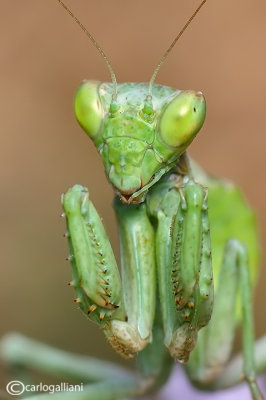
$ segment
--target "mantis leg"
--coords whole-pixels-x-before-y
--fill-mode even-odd
[[[188,177],[185,178],[185,182],[178,185],[177,176],[173,175],[167,177],[153,189],[147,200],[148,208],[151,215],[151,219],[155,219],[156,239],[156,255],[160,300],[164,330],[164,344],[169,350],[171,356],[180,362],[186,362],[196,343],[198,330],[207,324],[211,315],[213,299],[213,289],[207,202],[207,190]]]
[[[77,295],[76,301],[84,313],[102,328],[107,338],[114,348],[122,355],[126,357],[132,357],[144,348],[151,339],[152,328],[155,310],[156,285],[155,276],[154,231],[146,212],[145,204],[127,206],[115,201],[115,207],[119,228],[121,248],[121,261],[122,283],[111,245],[99,216],[89,198],[88,190],[80,185],[76,185],[63,196],[62,201],[67,221],[67,235],[69,239],[70,259],[72,266],[73,279],[71,283],[75,290]]]
[[[120,367],[114,363],[102,361],[95,358],[73,354],[47,345],[31,339],[16,333],[10,333],[2,338],[0,344],[0,358],[6,363],[11,366],[18,367],[20,366],[39,371],[39,372],[52,375],[62,379],[73,379],[85,382],[97,381],[110,379],[127,378],[131,377],[132,373],[124,368]]]
[[[0,354],[2,359],[11,366],[27,368],[33,369],[42,373],[47,373],[63,380],[73,379],[79,383],[85,383],[81,391],[77,391],[63,392],[51,394],[44,394],[28,397],[31,399],[39,399],[48,400],[52,397],[58,400],[104,400],[123,399],[129,396],[136,396],[144,393],[151,385],[149,377],[141,377],[110,362],[105,362],[94,358],[77,355],[65,352],[30,339],[18,334],[9,334],[1,340]]]
[[[133,353],[141,351],[152,339],[152,331],[155,312],[156,290],[155,261],[154,234],[153,228],[147,215],[145,203],[137,205],[124,205],[116,197],[114,205],[118,223],[120,242],[122,283],[124,305],[126,312],[125,321],[112,321],[112,333],[115,337],[114,343],[110,340],[116,349],[116,338],[119,338],[119,342],[125,347],[132,348]]]
[[[219,389],[233,386],[237,383],[243,380],[243,354],[239,353],[239,354],[235,355],[231,361],[226,365],[226,369],[222,371],[212,384],[213,389]],[[265,373],[266,369],[266,334],[260,338],[254,343],[254,354],[255,360],[256,374],[258,375],[262,373]]]
[[[231,240],[227,242],[217,288],[215,295],[215,300],[213,314],[209,325],[200,333],[196,349],[192,353],[187,368],[189,375],[193,382],[204,388],[209,385],[211,389],[221,370],[229,359],[233,341],[236,322],[236,311],[241,301],[241,308],[243,331],[243,359],[242,376],[237,378],[246,379],[253,397],[256,400],[263,399],[256,381],[256,370],[254,356],[253,320],[252,316],[251,297],[251,290],[247,252],[245,246],[240,242],[236,240]],[[236,381],[231,384],[238,383]]]

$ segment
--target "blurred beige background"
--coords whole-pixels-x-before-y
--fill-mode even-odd
[[[1,0],[0,15],[0,113],[1,135],[0,155],[1,215],[1,264],[0,295],[1,335],[12,329],[64,349],[120,361],[107,344],[97,328],[86,320],[73,303],[74,293],[66,284],[70,279],[70,268],[65,259],[68,253],[66,242],[62,237],[65,227],[61,219],[60,194],[75,183],[81,183],[89,187],[92,198],[104,220],[108,231],[117,248],[117,239],[114,217],[111,211],[112,191],[106,180],[101,162],[92,144],[76,123],[73,112],[73,94],[83,78],[109,80],[107,68],[95,49],[55,0]],[[256,336],[266,332],[265,295],[266,274],[265,265],[266,221],[265,155],[266,137],[266,67],[266,4],[264,0],[212,0],[207,2],[199,16],[182,38],[159,73],[157,82],[182,89],[195,89],[204,91],[208,106],[207,120],[203,129],[191,147],[190,154],[212,174],[228,177],[238,183],[244,190],[250,203],[257,212],[261,233],[262,254],[262,270],[255,295]],[[162,54],[199,2],[195,0],[174,0],[160,1],[144,0],[130,1],[118,0],[110,1],[68,0],[68,5],[94,35],[110,58],[119,81],[147,81]],[[1,372],[0,385],[8,382]]]

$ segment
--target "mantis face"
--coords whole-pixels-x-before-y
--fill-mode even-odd
[[[92,81],[85,81],[78,90],[75,99],[75,111],[77,120],[95,144],[102,158],[108,179],[124,203],[137,203],[143,201],[149,188],[174,166],[180,156],[186,149],[201,128],[205,118],[206,109],[205,100],[202,93],[190,90],[182,91],[159,85],[154,85],[152,99],[147,96],[148,84],[144,83],[126,83],[118,85],[118,96],[116,102],[112,101],[112,84]]]

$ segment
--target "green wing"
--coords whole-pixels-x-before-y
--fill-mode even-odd
[[[258,271],[260,255],[260,245],[256,219],[255,214],[248,204],[241,190],[236,185],[229,181],[211,178],[192,161],[192,168],[196,181],[208,187],[209,193],[208,199],[210,228],[212,249],[212,254],[214,275],[217,275],[222,262],[223,254],[226,242],[230,239],[237,239],[245,244],[248,250],[250,270],[252,282],[254,284]]]

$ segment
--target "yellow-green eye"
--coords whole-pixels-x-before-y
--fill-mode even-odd
[[[75,98],[74,106],[75,108],[75,114],[78,121],[81,126],[90,137],[94,139],[101,127],[103,118],[103,110],[101,102],[99,96],[98,89],[100,82],[92,81],[85,81],[78,89]]]
[[[198,132],[202,126],[205,118],[206,110],[206,105],[204,97],[201,92],[189,91],[182,91],[168,104],[161,117],[159,124],[159,131],[161,138],[167,145],[178,148],[181,147],[185,149],[190,143]]]

